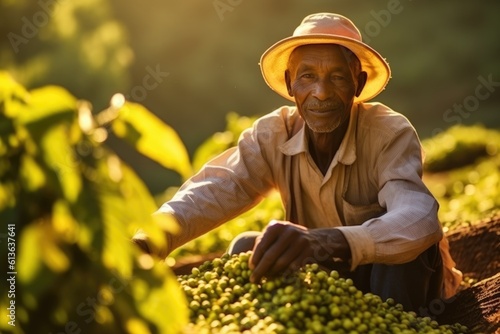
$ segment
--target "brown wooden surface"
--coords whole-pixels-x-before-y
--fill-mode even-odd
[[[450,252],[457,265],[456,267],[464,273],[464,276],[480,280],[492,277],[500,271],[500,213],[496,216],[486,219],[471,226],[457,229],[446,235],[450,245]]]
[[[481,281],[471,287],[460,292],[452,299],[453,301],[444,303],[444,312],[437,317],[439,324],[448,324],[459,323],[468,327],[472,333],[500,333],[500,273],[492,277]]]
[[[437,317],[439,323],[449,324],[458,322],[468,327],[474,333],[500,333],[500,213],[492,217],[476,223],[471,226],[457,229],[446,235],[450,244],[450,252],[457,265],[458,269],[462,271],[465,277],[473,278],[480,281],[474,285],[460,292],[445,304],[444,311]]]

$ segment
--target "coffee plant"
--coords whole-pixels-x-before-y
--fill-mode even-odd
[[[179,331],[187,322],[185,299],[174,276],[168,267],[147,255],[142,255],[130,241],[133,234],[140,226],[150,234],[154,243],[160,246],[164,241],[162,233],[176,229],[176,223],[164,217],[154,217],[150,214],[156,210],[156,203],[146,187],[133,170],[105,145],[109,132],[129,143],[140,152],[186,177],[190,172],[190,166],[185,149],[173,130],[140,105],[126,102],[121,95],[114,96],[109,107],[100,113],[93,113],[90,103],[78,100],[61,87],[49,86],[28,91],[5,73],[0,73],[0,187],[1,257],[4,270],[12,281],[9,285],[2,283],[0,298],[0,331],[18,333],[167,333]],[[162,150],[162,156],[152,149],[156,147]]]

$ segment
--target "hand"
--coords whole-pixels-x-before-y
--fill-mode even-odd
[[[253,270],[250,280],[255,283],[260,281],[263,276],[273,277],[288,270],[296,270],[309,263],[320,262],[333,261],[333,256],[340,257],[346,257],[350,252],[348,244],[342,233],[335,228],[310,230],[299,225],[284,221],[272,221],[257,239],[249,263],[249,267]]]
[[[138,246],[144,253],[148,254],[152,254],[152,251],[148,243],[148,242],[147,238],[142,236],[138,237],[139,236],[134,236],[131,241],[132,241],[132,243]]]
[[[142,251],[147,254],[159,257],[161,259],[165,259],[168,255],[168,248],[160,248],[156,246],[150,239],[148,235],[144,231],[140,230],[135,233],[135,234],[130,241],[134,244]],[[165,232],[165,238],[167,238],[167,245],[170,244],[169,236]]]

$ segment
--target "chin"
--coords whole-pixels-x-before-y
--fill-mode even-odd
[[[334,131],[339,127],[340,123],[341,122],[337,122],[333,124],[315,124],[311,122],[306,122],[310,130],[315,133],[330,133]]]

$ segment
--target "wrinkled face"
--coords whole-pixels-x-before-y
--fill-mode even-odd
[[[313,132],[322,133],[332,132],[341,124],[348,119],[355,95],[359,94],[364,83],[358,86],[358,77],[352,72],[346,55],[338,45],[307,45],[296,48],[291,54],[285,78],[290,96],[294,97],[299,113]]]

